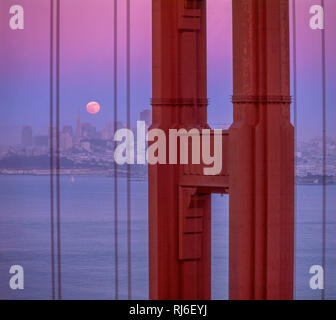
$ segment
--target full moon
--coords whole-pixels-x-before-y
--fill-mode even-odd
[[[101,107],[100,107],[99,103],[95,102],[91,102],[87,104],[86,108],[88,113],[92,114],[96,114],[99,113]]]

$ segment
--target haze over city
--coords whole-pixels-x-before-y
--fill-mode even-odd
[[[70,125],[75,123],[78,109],[84,110],[88,101],[98,101],[102,107],[100,113],[95,117],[83,112],[81,121],[90,123],[97,127],[103,127],[107,121],[113,121],[113,3],[108,0],[70,0],[62,2],[61,15],[61,69],[60,108],[61,124]],[[0,36],[7,44],[0,47],[0,94],[2,98],[0,112],[0,145],[10,145],[19,143],[22,125],[31,125],[36,133],[44,134],[48,129],[49,123],[49,27],[48,2],[43,0],[20,0],[23,5],[29,2],[25,14],[25,29],[15,32],[8,27],[8,10],[11,0],[2,0],[0,4]],[[309,7],[317,2],[313,0],[298,0],[297,5],[297,39],[298,111],[298,140],[306,140],[321,136],[322,125],[321,110],[321,33],[317,30],[311,30],[309,26]],[[208,95],[210,102],[208,110],[208,121],[214,128],[219,123],[232,123],[232,53],[231,0],[209,0],[208,5]],[[141,110],[150,108],[152,63],[151,58],[151,0],[133,1],[131,15],[131,122],[135,123]],[[331,30],[336,30],[336,2],[327,1],[325,11],[326,23],[327,93],[327,134],[336,138],[336,128],[329,122],[336,117],[336,110],[332,101],[336,101],[336,93],[332,86],[336,79],[336,45]],[[122,122],[126,122],[126,60],[125,56],[126,8],[125,1],[119,1],[118,6],[118,117]]]

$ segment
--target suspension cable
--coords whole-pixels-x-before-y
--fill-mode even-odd
[[[53,35],[54,31],[54,4],[53,0],[50,0],[50,88],[49,115],[49,129],[50,143],[49,147],[50,159],[50,220],[51,242],[51,292],[52,300],[55,300],[55,254],[54,231],[54,164],[53,131],[53,124],[54,120],[53,115],[54,110],[53,101],[53,75],[54,77],[53,70],[54,56],[53,52],[54,48],[54,44],[53,43],[54,39]]]
[[[326,150],[326,51],[325,28],[325,1],[321,0],[321,5],[323,9],[323,21],[322,38],[321,36],[322,44],[322,154],[323,152],[322,159],[322,179],[323,185],[322,194],[323,192],[322,207],[323,214],[322,221],[322,266],[324,273],[324,285],[326,282],[326,221],[326,173],[327,175],[326,168],[327,153]],[[325,285],[322,291],[322,300],[325,300]]]
[[[115,274],[115,299],[118,300],[119,298],[119,284],[118,286],[119,278],[119,274],[118,251],[118,181],[117,164],[114,160],[114,252]],[[117,125],[117,102],[118,98],[117,93],[117,75],[118,69],[117,71],[118,55],[118,41],[117,34],[118,30],[117,11],[118,9],[117,0],[114,0],[114,131],[116,131]],[[116,143],[114,141],[114,151],[116,147]]]
[[[62,291],[61,268],[61,223],[60,200],[60,0],[57,0],[57,6],[56,29],[56,186],[57,218],[57,259],[58,263],[57,267],[58,277],[58,299],[61,300],[62,298]]]
[[[131,261],[131,169],[130,164],[127,164],[127,251],[128,267],[127,265],[128,273],[128,299],[130,300],[132,296]],[[131,91],[131,77],[130,73],[131,63],[130,50],[131,52],[131,32],[130,28],[131,19],[130,4],[130,0],[127,0],[127,49],[126,47],[127,55],[127,99],[127,127],[130,131],[131,127],[131,103],[130,99]]]

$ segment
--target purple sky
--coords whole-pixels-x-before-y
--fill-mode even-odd
[[[33,125],[35,133],[45,133],[48,125],[49,110],[49,0],[0,0],[0,7],[0,94],[1,98],[0,119],[0,138],[6,134],[6,139],[0,139],[0,145],[19,142],[21,126],[25,124]],[[75,124],[77,110],[81,108],[83,121],[88,121],[102,128],[107,120],[113,120],[113,2],[109,0],[63,0],[61,15],[61,110],[62,124]],[[321,135],[321,31],[309,29],[309,9],[312,4],[320,4],[320,0],[296,0],[297,6],[298,56],[298,103],[299,113],[298,126],[299,140]],[[231,0],[208,0],[208,96],[212,102],[209,108],[209,121],[213,126],[231,122],[232,110],[230,99],[232,92]],[[149,103],[151,96],[151,0],[132,0],[132,121],[138,120],[140,110],[150,107]],[[336,28],[336,0],[326,0],[326,13],[328,104],[328,135],[336,137],[336,127],[333,123],[336,113],[334,106],[336,99],[336,43],[333,39]],[[118,20],[119,36],[118,68],[119,78],[119,108],[120,120],[125,121],[125,25],[125,0],[119,0]],[[25,10],[25,30],[13,31],[9,29],[9,7],[14,4],[21,4]],[[102,107],[101,113],[95,116],[85,113],[85,105],[92,100],[99,101]]]

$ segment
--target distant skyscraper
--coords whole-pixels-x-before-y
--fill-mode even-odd
[[[48,147],[49,141],[49,136],[47,135],[38,135],[34,137],[34,146],[37,147]]]
[[[107,122],[104,129],[102,133],[102,137],[104,140],[108,140],[113,138],[114,134],[114,126],[113,122],[109,121],[111,122]]]
[[[116,130],[118,130],[124,128],[126,128],[126,125],[120,121],[116,121],[116,122],[114,125],[114,122],[110,121],[108,122],[107,122],[104,129],[103,130],[101,135],[102,139],[107,140],[113,139]],[[116,125],[116,128],[113,126]]]
[[[148,128],[151,125],[152,121],[152,111],[148,109],[146,109],[141,112],[140,113],[140,119],[141,121],[145,121]]]
[[[81,131],[82,135],[80,135],[84,138],[91,139],[96,139],[97,137],[97,131],[95,127],[88,123],[83,123],[81,126]]]
[[[74,138],[74,142],[77,143],[79,143],[82,136],[82,132],[80,116],[80,109],[78,110],[77,119],[76,130]]]
[[[66,133],[70,135],[71,136],[73,136],[73,127],[71,125],[67,125],[63,127],[63,131],[64,135]]]
[[[33,136],[32,127],[30,126],[24,126],[22,129],[21,142],[22,146],[27,147],[28,147],[32,146],[33,142]]]
[[[116,122],[116,126],[115,130],[120,130],[118,129],[126,128],[126,124],[122,123],[124,122],[118,121]]]
[[[54,126],[50,127],[49,125],[48,134],[48,138],[49,142],[48,143],[50,147],[51,144],[51,142],[54,149],[55,150],[56,150],[57,144],[57,128]]]
[[[61,134],[60,142],[60,146],[61,150],[66,151],[72,149],[73,145],[73,139],[71,135],[67,132]]]

